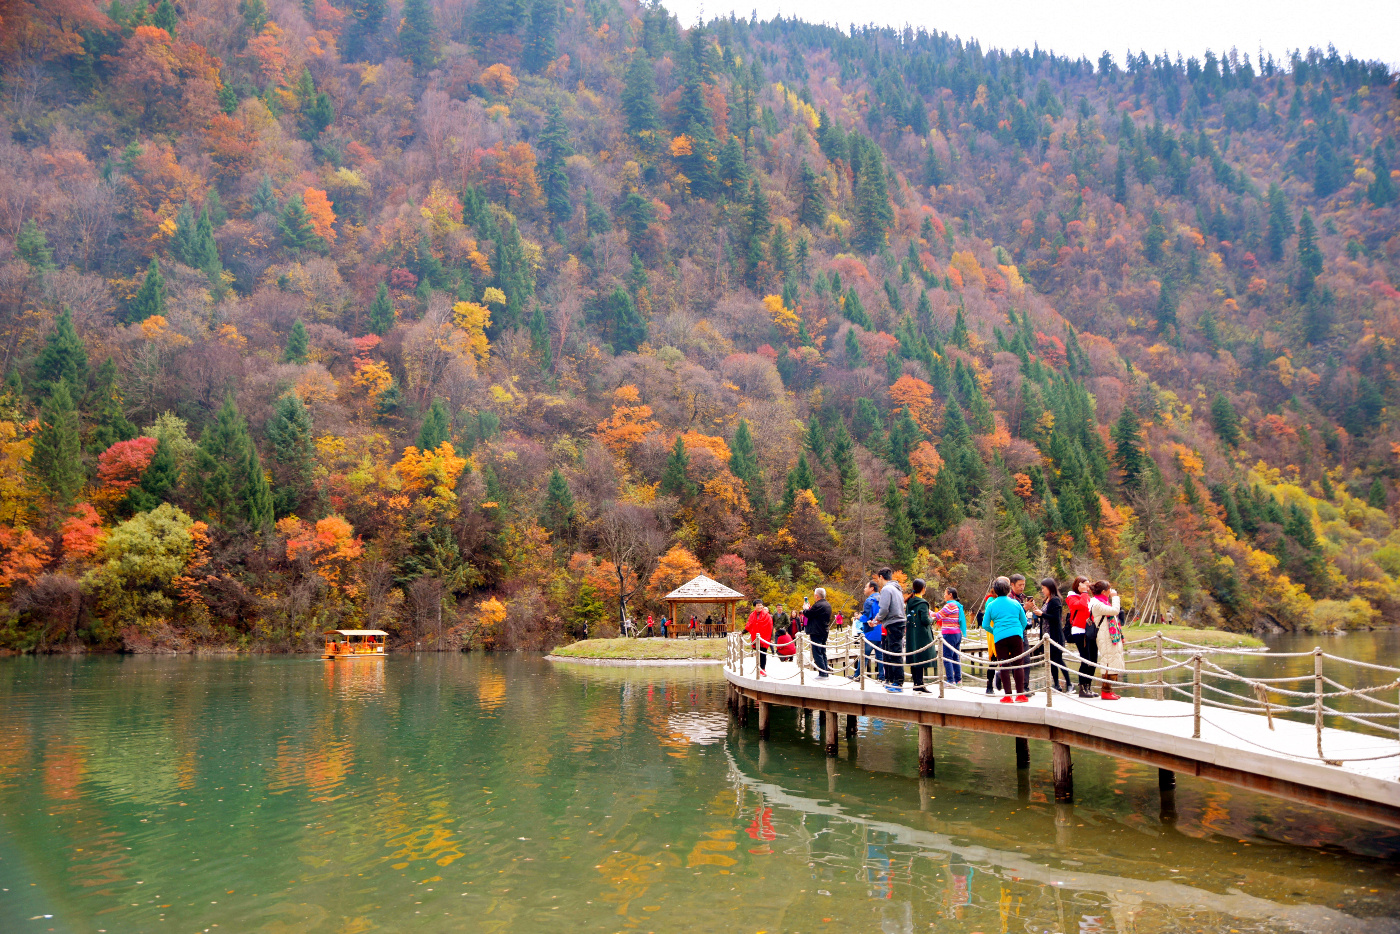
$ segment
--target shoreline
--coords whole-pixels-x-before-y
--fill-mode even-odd
[[[718,665],[723,664],[724,658],[685,658],[669,659],[655,658],[651,659],[599,658],[564,656],[548,654],[543,657],[550,662],[561,662],[610,667],[660,667]]]

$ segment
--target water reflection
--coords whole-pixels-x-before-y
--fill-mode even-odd
[[[382,696],[385,692],[385,658],[366,658],[361,659],[349,658],[341,660],[326,660],[324,666],[324,680],[327,687],[339,698],[349,700]]]
[[[330,665],[318,659],[16,659],[0,664],[0,889],[0,931],[27,930],[36,914],[57,931],[213,930],[263,932],[341,932],[734,931],[1136,931],[1395,931],[1400,840],[1382,830],[1185,778],[1175,794],[1176,824],[1163,819],[1154,771],[1076,752],[1076,804],[1049,801],[1049,753],[1033,744],[1031,768],[1017,772],[1010,738],[938,734],[936,778],[916,779],[915,731],[867,720],[834,760],[824,756],[814,719],[775,709],[770,740],[730,723],[717,670],[560,668],[533,657],[424,656]]]
[[[764,813],[793,814],[792,821],[769,827],[767,839],[784,839],[787,853],[809,860],[816,885],[836,881],[843,870],[856,865],[870,900],[902,902],[898,910],[878,909],[880,929],[893,931],[938,928],[941,921],[968,921],[1001,929],[1103,931],[1169,930],[1185,922],[1210,927],[1227,922],[1253,922],[1281,930],[1378,932],[1400,930],[1400,921],[1383,917],[1362,918],[1323,905],[1285,901],[1241,889],[1253,880],[1267,881],[1264,891],[1317,887],[1318,879],[1286,877],[1272,855],[1240,857],[1239,843],[1213,842],[1236,849],[1210,854],[1163,826],[1146,853],[1122,850],[1101,814],[1077,811],[1071,806],[1003,808],[955,791],[936,812],[922,811],[918,823],[893,813],[878,784],[870,793],[842,793],[834,799],[796,773],[779,784],[759,778],[744,757],[746,746],[735,743],[728,749],[733,781],[744,789],[743,804]],[[1358,878],[1326,895],[1353,895]],[[1063,831],[1087,825],[1098,828],[1076,836]]]

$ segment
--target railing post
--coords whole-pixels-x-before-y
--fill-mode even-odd
[[[857,657],[857,662],[859,674],[859,686],[862,693],[865,689],[866,674],[864,662],[865,658],[865,644],[864,635],[862,632],[858,637],[860,640],[859,651]]]
[[[1164,662],[1163,637],[1161,631],[1156,634],[1156,650],[1157,670],[1155,681],[1154,695],[1155,699],[1160,701],[1164,699],[1164,688],[1165,682],[1163,668],[1165,667]]]
[[[937,635],[935,644],[937,648],[934,663],[936,667],[938,686],[938,697],[945,698],[945,685],[946,677],[944,655],[946,649],[943,635],[940,630]]]
[[[1199,652],[1193,656],[1193,738],[1199,739],[1201,735],[1201,656]]]
[[[806,633],[799,633],[797,643],[796,658],[799,680],[799,684],[805,684],[805,670],[803,658],[803,647],[806,643],[808,638]]]
[[[1046,705],[1047,709],[1053,707],[1053,689],[1052,666],[1049,636],[1042,633],[1041,646],[1043,650],[1046,681],[1045,685]]]
[[[1323,663],[1323,650],[1319,647],[1315,647],[1314,652],[1315,718],[1315,728],[1318,758],[1326,760],[1323,753],[1324,686],[1322,669]]]

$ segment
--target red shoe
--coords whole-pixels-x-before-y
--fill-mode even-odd
[[[1013,699],[1009,694],[1000,698],[1000,703],[1013,703]]]
[[[1015,697],[1015,703],[1025,703],[1029,702],[1029,696],[1023,694]]]
[[[1110,691],[1105,690],[1100,694],[1100,699],[1107,700],[1116,700],[1121,699],[1119,695]]]

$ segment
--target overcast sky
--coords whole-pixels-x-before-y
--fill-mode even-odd
[[[1042,49],[1096,60],[1104,49],[1110,50],[1121,67],[1126,50],[1201,56],[1207,48],[1220,51],[1234,46],[1255,60],[1261,47],[1280,61],[1294,48],[1335,46],[1343,55],[1400,64],[1400,0],[1077,0],[1001,0],[945,4],[900,0],[703,0],[663,0],[687,27],[702,13],[705,19],[734,12],[746,18],[755,8],[761,20],[777,15],[847,27],[853,22],[895,26],[911,25],[979,41],[983,47],[1030,48],[1037,42]]]

